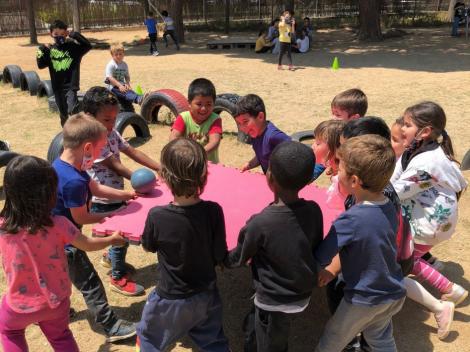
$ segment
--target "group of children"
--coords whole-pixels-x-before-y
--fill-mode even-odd
[[[339,351],[365,346],[373,351],[396,351],[391,319],[401,308],[406,296],[424,305],[435,314],[440,339],[448,335],[455,308],[469,293],[436,270],[436,264],[444,265],[428,253],[433,246],[451,237],[457,222],[457,201],[466,184],[454,158],[451,140],[445,129],[446,117],[441,107],[433,102],[425,102],[409,107],[390,130],[381,118],[365,117],[368,100],[362,91],[353,89],[340,93],[332,101],[332,119],[321,123],[315,130],[316,136],[312,149],[301,143],[293,141],[268,120],[263,100],[258,95],[250,94],[239,99],[236,119],[239,129],[251,137],[255,156],[241,167],[241,172],[261,166],[275,201],[251,217],[240,231],[237,247],[227,250],[223,209],[213,201],[200,199],[207,181],[207,161],[219,162],[217,151],[222,135],[222,120],[212,112],[216,93],[214,85],[207,78],[193,80],[188,89],[189,110],[178,116],[172,128],[169,143],[162,149],[160,163],[130,146],[113,127],[120,106],[117,97],[104,87],[93,87],[84,96],[84,111],[69,118],[63,127],[64,153],[51,164],[35,157],[21,155],[7,166],[4,179],[5,205],[0,214],[0,244],[7,285],[0,312],[0,337],[5,351],[26,351],[24,331],[30,323],[38,323],[55,351],[77,351],[78,347],[68,326],[71,281],[83,295],[87,306],[112,342],[138,335],[140,351],[161,351],[187,333],[202,351],[229,351],[229,343],[223,331],[222,305],[216,282],[215,266],[238,267],[250,264],[253,276],[254,306],[246,318],[254,322],[246,329],[245,351],[287,351],[290,322],[295,315],[305,310],[315,286],[325,286],[332,316],[317,346],[316,351]],[[153,208],[148,214],[142,239],[143,249],[158,254],[160,277],[156,287],[149,295],[138,325],[119,319],[108,304],[104,287],[85,251],[96,250],[112,245],[102,259],[112,267],[110,283],[113,290],[128,295],[143,294],[143,288],[132,280],[133,267],[125,262],[126,243],[119,233],[105,238],[91,238],[81,235],[81,225],[98,222],[138,195],[124,190],[123,178],[130,178],[131,171],[120,162],[121,151],[139,163],[155,170],[170,189],[174,198],[170,204]],[[298,192],[323,172],[331,177],[328,204],[345,210],[333,223],[328,234],[324,237],[322,211],[315,202],[299,198]],[[417,282],[405,276],[411,273],[419,280],[427,282],[442,293],[437,300]]]
[[[26,351],[25,327],[37,322],[55,351],[79,351],[69,327],[71,283],[81,292],[96,322],[101,324],[110,343],[137,335],[141,351],[161,351],[187,333],[202,351],[230,351],[222,325],[222,303],[217,289],[215,265],[231,268],[250,265],[253,273],[254,306],[247,316],[245,351],[287,351],[290,322],[294,315],[306,310],[314,287],[325,286],[332,316],[317,346],[316,351],[338,351],[365,346],[373,351],[395,351],[391,319],[401,309],[406,295],[434,312],[441,340],[448,335],[455,307],[467,297],[468,291],[439,273],[444,264],[430,254],[432,247],[451,237],[456,228],[459,196],[467,185],[456,163],[443,109],[434,102],[424,102],[408,107],[390,130],[381,118],[365,117],[368,107],[367,96],[357,88],[337,94],[331,105],[332,119],[320,123],[315,130],[315,140],[311,148],[292,140],[268,120],[265,106],[260,96],[249,94],[239,99],[235,119],[240,130],[251,137],[254,156],[239,168],[243,172],[260,166],[275,200],[259,213],[252,216],[240,231],[237,247],[227,250],[223,209],[215,202],[200,199],[207,181],[207,162],[219,162],[218,148],[222,139],[222,119],[213,112],[216,90],[212,82],[204,78],[195,79],[188,88],[188,110],[178,115],[170,131],[170,141],[162,150],[159,162],[129,145],[114,128],[120,98],[139,103],[139,98],[133,94],[122,47],[113,46],[106,74],[110,87],[92,87],[83,97],[84,112],[68,117],[76,103],[80,59],[90,48],[89,42],[78,33],[69,33],[64,22],[56,21],[50,26],[55,45],[39,47],[37,59],[39,67],[49,67],[63,126],[63,154],[51,164],[33,156],[18,156],[7,166],[4,179],[5,204],[0,214],[0,246],[7,285],[0,309],[0,339],[5,351]],[[81,234],[82,225],[99,222],[139,195],[124,189],[124,178],[130,179],[132,171],[120,162],[120,151],[140,164],[156,171],[172,192],[174,199],[170,204],[153,208],[148,214],[142,239],[143,249],[158,254],[160,273],[158,284],[149,296],[138,325],[118,318],[108,303],[103,284],[86,252],[112,246],[103,254],[102,265],[111,268],[110,286],[113,291],[129,296],[143,294],[145,289],[133,280],[134,267],[126,262],[127,244],[119,233],[105,238],[90,238]],[[322,211],[315,202],[299,198],[299,191],[324,173],[331,178],[327,204],[344,211],[333,223],[328,234],[324,237]],[[289,13],[284,13],[278,28],[287,39],[294,23]],[[408,274],[440,291],[438,300]],[[281,56],[290,52],[290,44],[281,41]]]

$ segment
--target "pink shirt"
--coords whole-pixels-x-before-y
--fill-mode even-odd
[[[33,235],[22,230],[15,234],[0,232],[0,252],[2,256],[2,263],[7,282],[7,289],[5,295],[7,303],[12,310],[19,313],[29,313],[38,311],[46,307],[57,308],[63,300],[71,295],[71,284],[68,274],[67,261],[63,246],[71,243],[80,232],[68,219],[62,216],[52,216],[54,225]],[[4,220],[0,219],[0,226]]]

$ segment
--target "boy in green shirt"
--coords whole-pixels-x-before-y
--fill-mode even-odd
[[[180,137],[186,137],[194,140],[203,146],[207,154],[208,160],[214,163],[219,163],[218,149],[222,136],[222,124],[221,119],[217,114],[213,113],[214,104],[216,97],[216,91],[212,82],[204,78],[199,78],[191,82],[188,91],[189,110],[178,115],[172,127],[170,137],[170,141]]]

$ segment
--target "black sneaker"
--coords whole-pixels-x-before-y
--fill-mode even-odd
[[[111,343],[127,339],[132,337],[136,335],[136,328],[135,324],[121,319],[120,319],[107,331],[105,330],[107,336],[106,341]]]

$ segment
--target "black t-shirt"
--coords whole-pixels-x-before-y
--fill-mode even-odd
[[[152,208],[149,212],[142,238],[142,246],[149,252],[157,252],[160,272],[160,277],[156,289],[159,296],[168,299],[176,299],[185,298],[201,292],[215,288],[216,280],[215,265],[223,262],[227,254],[227,250],[225,226],[223,211],[219,204],[209,201],[201,201],[193,206],[176,206],[172,204]]]
[[[323,219],[320,207],[314,202],[301,199],[297,202],[283,206],[269,205],[260,213],[252,217],[240,232],[237,247],[231,251],[227,257],[226,265],[232,267],[245,265],[250,258],[257,299],[262,303],[270,305],[294,303],[309,297],[317,282],[317,265],[314,259],[314,250],[323,239]]]
[[[83,36],[77,32],[73,32],[68,36],[75,40],[67,39],[65,43],[59,46],[55,44],[48,47],[41,45],[37,51],[37,64],[40,69],[48,67],[50,74],[52,87],[54,91],[61,90],[79,90],[80,72],[80,65],[82,57],[91,49],[91,43]]]

